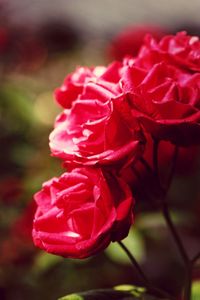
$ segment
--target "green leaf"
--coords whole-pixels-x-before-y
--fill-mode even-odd
[[[141,297],[146,291],[147,290],[143,287],[140,287],[132,285],[124,284],[126,285],[119,285],[114,287],[114,290],[123,291],[124,291],[132,293],[130,294],[137,297]]]
[[[58,299],[61,300],[121,300],[139,300],[139,298],[137,297],[132,296],[129,292],[122,291],[118,291],[111,289],[99,289],[97,290],[92,290],[80,293],[74,294],[69,295]]]
[[[192,300],[199,300],[200,298],[200,281],[194,281],[192,285]]]
[[[70,294],[72,295],[65,296],[61,298],[58,299],[60,300],[83,300],[85,299],[81,296],[77,294]]]
[[[86,291],[81,293],[74,294],[68,295],[58,299],[59,300],[161,300],[161,298],[156,297],[147,293],[146,293],[144,288],[130,285],[119,285],[121,286],[117,286],[113,289],[102,289]],[[171,300],[169,299],[163,299],[162,297],[162,300]]]

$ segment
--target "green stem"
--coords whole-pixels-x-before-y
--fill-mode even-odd
[[[169,174],[166,186],[166,190],[167,192],[171,184],[173,177],[176,166],[177,159],[178,157],[179,149],[176,145],[175,147],[174,152],[172,159],[172,164]]]
[[[188,264],[186,275],[185,287],[184,292],[184,300],[189,300],[191,299],[192,285],[192,264]]]
[[[185,281],[184,296],[184,300],[189,300],[191,299],[191,295],[192,275],[192,264],[190,261],[186,251],[178,233],[175,226],[174,225],[170,215],[169,209],[167,204],[164,200],[163,202],[162,211],[166,222],[169,229],[177,247],[182,258],[185,268],[185,272],[186,276]]]
[[[153,164],[155,175],[155,176],[160,187],[162,188],[162,184],[161,184],[159,172],[158,159],[159,142],[159,140],[155,139],[154,139],[153,150]]]
[[[185,266],[188,267],[189,259],[187,253],[185,249],[178,233],[175,226],[174,225],[170,214],[168,205],[166,201],[163,201],[162,204],[162,210],[166,223],[176,244],[183,261]]]
[[[184,292],[184,300],[190,300],[191,298],[192,273],[192,263],[190,260],[185,248],[173,222],[170,213],[167,201],[166,200],[166,195],[170,187],[173,177],[175,169],[177,157],[178,155],[178,147],[175,147],[175,149],[172,161],[172,165],[168,178],[167,183],[165,188],[162,188],[160,174],[159,175],[158,155],[159,141],[154,139],[153,158],[154,170],[157,180],[158,184],[160,185],[161,189],[163,192],[163,196],[161,201],[160,202],[163,215],[172,237],[177,247],[185,267],[186,276]]]
[[[150,283],[148,279],[140,267],[140,266],[137,261],[127,247],[120,241],[118,243],[121,247],[126,253],[130,260],[132,264],[135,268],[140,276],[141,280],[142,278],[143,283],[145,286],[149,286],[150,284]]]

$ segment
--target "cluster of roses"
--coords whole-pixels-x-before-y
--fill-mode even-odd
[[[56,100],[65,110],[56,118],[54,131],[50,134],[50,147],[52,155],[62,159],[67,171],[58,178],[53,178],[43,184],[43,188],[34,196],[38,207],[35,215],[33,227],[33,237],[35,245],[49,252],[66,257],[83,258],[94,254],[108,246],[111,241],[118,241],[126,237],[133,220],[133,212],[134,198],[124,176],[142,156],[149,143],[147,136],[157,141],[166,140],[177,146],[190,146],[200,143],[200,40],[196,37],[188,36],[184,31],[175,35],[165,36],[158,42],[150,36],[146,37],[137,57],[127,57],[121,62],[115,62],[107,67],[84,68],[80,67],[72,74],[67,76],[62,86],[55,91]]]

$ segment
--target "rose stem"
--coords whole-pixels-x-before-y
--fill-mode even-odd
[[[159,185],[161,188],[162,190],[162,186],[159,174],[158,158],[159,142],[160,141],[154,138],[152,139],[154,140],[153,147],[153,164],[155,175],[156,178],[159,184]]]
[[[173,300],[172,296],[167,293],[168,292],[163,291],[156,287],[153,287],[151,283],[142,270],[140,266],[137,261],[133,255],[129,250],[123,243],[122,241],[118,241],[118,243],[125,252],[129,258],[131,262],[139,274],[142,280],[144,285],[149,291],[156,292],[161,296],[166,298],[166,297]]]
[[[185,266],[188,266],[188,262],[189,262],[188,256],[183,245],[178,233],[173,223],[172,219],[170,215],[168,204],[167,205],[166,201],[163,201],[162,206],[162,210],[165,220],[172,235],[182,258],[184,262]]]
[[[118,243],[124,251],[125,251],[131,262],[132,263],[139,274],[142,280],[145,285],[145,286],[149,286],[150,284],[149,280],[148,279],[142,270],[135,258],[126,246],[120,241],[118,241]]]
[[[175,169],[178,156],[179,150],[180,149],[176,146],[175,145],[174,152],[172,160],[172,167],[171,167],[167,182],[166,189],[165,187],[166,192],[167,192],[171,184],[173,177]]]
[[[185,267],[186,276],[185,281],[184,296],[184,300],[189,300],[191,299],[191,295],[192,275],[192,265],[186,252],[181,240],[175,227],[172,221],[169,210],[168,205],[166,202],[167,201],[163,201],[162,207],[162,211],[166,222],[173,238],[176,244],[180,254],[183,260]]]
[[[184,292],[183,295],[184,293],[184,298],[182,299],[186,300],[190,300],[191,299],[192,285],[192,265],[189,261],[186,271],[187,269],[186,276],[186,280]]]
[[[144,166],[148,172],[153,173],[153,170],[147,161],[142,157],[141,156],[140,161]]]
[[[175,168],[177,156],[178,156],[178,147],[175,147],[175,150],[172,163],[172,167],[169,175],[166,189],[164,191],[164,196],[161,202],[162,210],[165,220],[172,235],[184,262],[184,263],[187,267],[189,259],[182,242],[176,229],[174,225],[170,214],[168,205],[165,199],[166,194],[171,184]],[[155,173],[156,173],[159,184],[161,181],[159,177],[158,159],[159,141],[155,140],[153,157]]]
[[[186,274],[186,281],[184,293],[184,300],[190,300],[191,296],[191,278],[192,272],[191,263],[187,253],[178,233],[175,226],[174,226],[170,213],[168,205],[165,199],[166,194],[171,184],[173,177],[177,158],[178,154],[178,147],[175,147],[175,151],[173,157],[172,163],[172,167],[168,178],[167,185],[167,186],[164,191],[165,191],[163,199],[161,202],[161,207],[164,218],[171,234],[176,244],[185,266]],[[155,173],[159,184],[161,185],[161,181],[159,176],[158,159],[159,141],[154,139],[153,160]]]

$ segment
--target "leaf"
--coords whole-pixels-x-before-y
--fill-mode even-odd
[[[114,290],[123,291],[130,292],[131,294],[132,295],[137,297],[141,297],[145,292],[147,290],[143,287],[140,287],[132,285],[124,284],[126,285],[119,285],[114,287]]]
[[[129,292],[113,290],[114,289],[99,289],[97,290],[92,290],[80,293],[74,294],[69,295],[61,298],[58,299],[60,300],[139,300],[139,298],[137,297],[132,296]]]
[[[192,300],[199,300],[200,298],[200,281],[194,281],[192,285]]]
[[[163,299],[150,295],[146,293],[144,288],[130,285],[119,285],[121,286],[117,286],[113,289],[102,289],[86,291],[81,293],[74,294],[68,295],[58,299],[59,300],[171,300],[169,299]]]
[[[61,298],[58,299],[60,300],[83,300],[85,299],[81,296],[77,294],[70,294],[72,295],[65,296]]]

